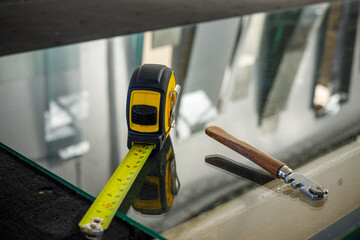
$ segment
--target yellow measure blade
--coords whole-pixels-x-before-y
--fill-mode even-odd
[[[87,224],[90,224],[95,217],[102,218],[103,220],[101,224],[102,228],[106,230],[110,224],[115,214],[125,197],[153,149],[154,149],[155,145],[141,144],[134,144],[130,150],[105,186],[91,206],[82,219],[79,224],[80,228]]]

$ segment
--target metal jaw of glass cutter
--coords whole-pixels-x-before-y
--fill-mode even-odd
[[[284,165],[284,166],[280,168],[279,172],[277,177],[280,178],[284,179],[285,183],[290,183],[291,187],[295,189],[300,187],[300,192],[306,196],[307,197],[313,200],[319,200],[327,197],[328,193],[328,190],[322,186],[321,186],[316,182],[302,175],[297,173],[293,173],[293,172],[288,166]]]

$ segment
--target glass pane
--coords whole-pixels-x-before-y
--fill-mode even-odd
[[[303,233],[304,238],[310,238],[358,207],[359,191],[353,189],[358,179],[356,158],[359,154],[359,143],[356,139],[360,131],[359,30],[359,1],[344,1],[251,15],[88,42],[7,56],[0,58],[0,141],[11,148],[90,194],[97,196],[128,151],[127,144],[126,102],[129,79],[136,66],[147,63],[165,64],[173,69],[178,83],[182,88],[177,110],[176,125],[163,153],[151,158],[145,174],[121,210],[131,218],[171,239],[201,238],[232,239],[241,236],[245,239],[262,237],[283,229],[291,229],[292,234]],[[331,190],[328,201],[316,202],[305,199],[299,193],[268,174],[250,161],[208,137],[203,130],[210,125],[220,126],[232,135],[285,162],[293,169],[311,177]],[[265,225],[276,222],[273,231],[266,227],[261,232],[251,226]],[[291,216],[302,219],[300,230],[293,229],[294,221]],[[206,164],[204,158],[211,154],[218,154],[211,164]],[[342,237],[354,232],[344,229]],[[294,215],[282,217],[288,211]]]

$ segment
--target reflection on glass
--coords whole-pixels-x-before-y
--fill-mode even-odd
[[[89,91],[83,89],[79,82],[74,79],[79,79],[80,71],[79,67],[80,61],[79,46],[74,45],[63,49],[45,50],[45,76],[47,80],[45,84],[48,102],[47,109],[44,113],[45,131],[45,140],[49,146],[50,154],[54,159],[59,158],[63,160],[67,160],[72,158],[79,157],[89,151],[90,147],[89,141],[83,140],[83,128],[79,121],[84,121],[88,118],[89,112],[89,99],[90,95]]]
[[[148,160],[150,167],[149,173],[147,175],[143,184],[132,205],[135,210],[143,214],[158,215],[168,212],[172,206],[174,201],[174,197],[178,194],[180,187],[180,182],[177,174],[174,150],[170,137],[168,137],[162,149],[158,152],[151,156]]]
[[[317,43],[318,49],[316,67],[314,77],[315,82],[313,104],[316,116],[323,116],[327,114],[335,114],[339,112],[340,104],[344,103],[348,100],[352,67],[351,63],[355,47],[356,29],[358,18],[358,13],[359,3],[356,1],[350,1],[343,4],[332,5],[327,8],[323,15],[321,26],[318,32],[318,38]]]
[[[62,47],[0,57],[0,141],[96,197],[128,151],[127,146],[126,99],[130,75],[136,67],[146,62],[165,64],[174,69],[177,82],[183,87],[179,100],[176,129],[170,134],[180,160],[176,165],[181,177],[181,190],[168,213],[154,218],[135,212],[135,208],[145,212],[139,205],[127,211],[130,217],[159,232],[165,231],[222,203],[246,194],[249,189],[243,181],[213,169],[203,164],[204,156],[211,154],[229,155],[227,151],[212,144],[202,131],[208,125],[218,125],[242,139],[296,168],[312,161],[314,156],[318,156],[355,138],[360,133],[360,103],[359,51],[360,47],[359,18],[359,0],[318,4],[305,7],[267,13],[260,13],[228,19],[77,44]],[[133,196],[133,200],[157,202],[157,212],[163,211],[163,198],[168,192],[155,172],[149,177],[140,193]],[[148,195],[144,189],[153,189]]]
[[[257,108],[259,115],[259,123],[262,127],[271,131],[276,128],[278,115],[286,103],[296,72],[298,66],[301,59],[308,30],[312,23],[301,21],[301,16],[303,16],[303,9],[294,9],[294,10],[271,14],[267,14],[264,21],[263,31],[260,46],[257,65],[257,78],[258,82],[257,87]]]
[[[118,210],[127,215],[132,205],[134,210],[142,214],[149,215],[160,215],[169,211],[173,205],[175,198],[179,191],[180,187],[180,181],[177,173],[175,155],[174,150],[170,135],[166,140],[163,147],[160,151],[151,154],[147,160],[122,203]]]
[[[294,199],[296,198],[312,207],[317,208],[323,206],[327,200],[327,198],[315,201],[307,197],[299,191],[299,188],[295,189],[288,184],[284,184],[281,180],[277,179],[273,176],[262,170],[256,169],[244,164],[242,164],[226,157],[219,155],[210,155],[205,157],[205,162],[211,165],[220,169],[224,170],[225,173],[230,173],[234,174],[251,183],[250,186],[254,186],[256,184],[261,185],[279,194],[289,196]]]

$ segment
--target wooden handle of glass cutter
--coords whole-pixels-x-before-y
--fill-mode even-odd
[[[273,175],[277,177],[278,172],[281,167],[286,166],[286,164],[278,160],[248,144],[236,138],[225,131],[219,127],[212,126],[205,129],[205,133],[209,136],[228,147],[242,155],[263,168]]]

